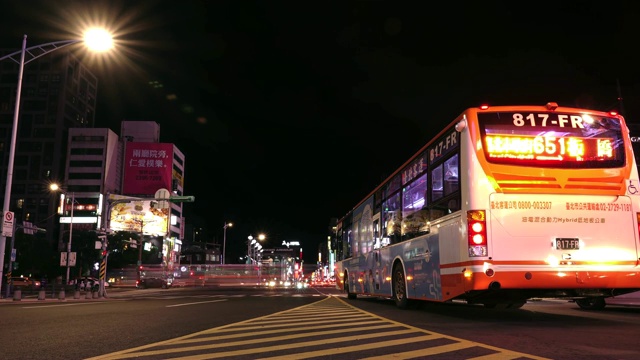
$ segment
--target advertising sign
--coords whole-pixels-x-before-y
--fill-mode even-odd
[[[147,143],[127,142],[125,152],[123,194],[128,195],[154,195],[157,190],[162,188],[171,189],[172,183],[173,151],[173,144],[169,143]]]
[[[168,226],[167,228],[169,209],[159,209],[156,201],[135,200],[127,203],[119,203],[114,205],[111,211],[110,218],[110,229],[114,231],[126,231],[140,233],[147,235],[154,235],[163,236],[167,234]]]

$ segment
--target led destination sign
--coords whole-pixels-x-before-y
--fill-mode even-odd
[[[623,166],[625,159],[625,150],[620,120],[614,117],[607,117],[578,113],[534,112],[489,112],[477,114],[483,140],[483,150],[488,161],[498,163],[531,166],[545,166],[575,168],[597,167],[606,168]]]
[[[590,138],[565,137],[543,136],[519,136],[497,135],[487,135],[485,138],[487,154],[489,158],[499,158],[549,160],[561,161],[570,160],[576,161],[613,159],[613,139],[602,138],[598,139]]]

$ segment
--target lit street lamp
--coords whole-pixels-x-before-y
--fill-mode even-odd
[[[27,35],[23,35],[22,50],[0,57],[0,61],[10,59],[19,64],[18,79],[15,106],[7,171],[7,178],[5,186],[3,209],[3,215],[10,211],[10,201],[15,154],[20,105],[23,75],[25,64],[61,48],[77,43],[84,42],[90,50],[101,52],[108,50],[113,46],[112,37],[106,30],[96,29],[91,29],[84,33],[84,39],[60,41],[48,43],[27,48]],[[3,278],[4,261],[6,241],[6,236],[0,233],[0,279]],[[29,59],[25,61],[25,55],[29,55]],[[19,61],[15,58],[20,55]],[[0,291],[2,284],[0,280]]]
[[[256,240],[256,238],[255,238],[251,235],[248,236],[248,240],[247,242],[248,246],[247,255],[247,264],[252,264],[254,261],[251,255],[252,253],[252,246],[256,246],[255,245],[258,241],[262,241],[267,237],[263,234],[259,234]]]
[[[228,227],[232,227],[233,225],[233,223],[225,223],[223,227],[223,251],[222,255],[221,264],[225,264],[225,260],[226,244],[226,231]]]

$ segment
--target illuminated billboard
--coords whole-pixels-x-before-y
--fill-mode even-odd
[[[174,145],[169,143],[149,143],[127,142],[125,152],[123,194],[128,195],[154,195],[158,189],[171,189],[172,184],[173,151]]]
[[[140,233],[148,235],[166,236],[168,229],[168,219],[169,209],[161,209],[157,208],[158,204],[156,201],[151,201],[137,200],[132,202],[115,204],[112,209],[110,215],[110,229],[114,231],[126,231]]]

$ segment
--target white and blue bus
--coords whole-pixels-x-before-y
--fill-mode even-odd
[[[519,308],[532,298],[559,298],[575,300],[580,307],[594,309],[605,307],[605,298],[640,290],[639,243],[640,209],[640,188],[637,169],[628,129],[623,117],[616,113],[564,107],[549,103],[543,106],[510,106],[469,108],[462,113],[338,221],[334,246],[336,286],[353,298],[362,295],[392,298],[400,308],[414,300],[441,302],[461,301],[491,308]]]

